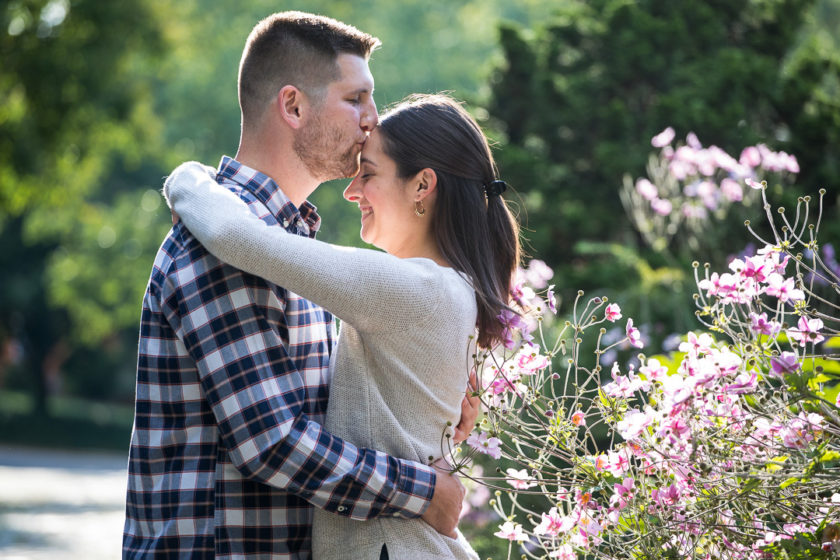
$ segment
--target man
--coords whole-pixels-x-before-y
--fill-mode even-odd
[[[456,478],[430,467],[358,448],[327,433],[321,426],[327,403],[329,353],[333,345],[332,317],[324,310],[286,290],[223,264],[211,255],[177,222],[158,252],[144,300],[138,358],[136,414],[131,446],[123,558],[309,558],[312,506],[360,520],[378,516],[421,517],[441,532],[450,535],[456,524],[464,489]],[[223,158],[216,178],[244,199],[264,221],[299,235],[314,236],[321,220],[306,199],[321,182],[358,173],[360,149],[378,120],[368,59],[379,40],[332,19],[289,11],[261,21],[249,36],[240,65],[239,84],[242,130],[237,158]],[[466,402],[462,426],[474,423],[475,414]]]

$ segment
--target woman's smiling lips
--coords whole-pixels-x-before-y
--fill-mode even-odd
[[[361,213],[361,218],[363,222],[365,218],[366,218],[374,212],[370,206],[361,206],[360,204],[359,208]]]

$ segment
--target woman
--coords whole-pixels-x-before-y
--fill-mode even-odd
[[[450,97],[435,95],[410,97],[384,116],[362,150],[360,172],[343,193],[346,199],[360,205],[362,239],[388,252],[339,247],[289,234],[256,218],[239,198],[218,185],[199,164],[184,164],[167,180],[167,195],[173,208],[197,239],[219,259],[288,289],[326,308],[343,321],[331,364],[333,372],[326,423],[328,431],[355,444],[416,461],[429,462],[442,455],[442,433],[458,421],[474,343],[487,348],[500,339],[502,327],[496,316],[507,307],[512,276],[519,259],[518,228],[501,196],[505,183],[496,180],[495,165],[487,141],[476,122]],[[455,539],[441,535],[420,519],[378,518],[364,523],[316,510],[313,528],[313,557],[318,559],[345,558],[350,550],[354,558],[377,559],[384,550],[394,559],[478,559],[460,532]]]

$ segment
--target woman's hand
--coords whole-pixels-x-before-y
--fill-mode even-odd
[[[480,411],[480,400],[478,396],[478,389],[476,375],[473,370],[470,376],[465,396],[462,402],[462,408],[461,417],[458,424],[454,429],[453,439],[453,444],[457,445],[466,440],[475,427],[476,421]]]

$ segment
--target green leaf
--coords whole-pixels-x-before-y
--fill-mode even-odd
[[[783,464],[788,460],[788,456],[777,456],[768,461],[765,467],[768,472],[775,472],[782,468]]]
[[[835,336],[830,338],[823,343],[824,348],[831,349],[836,349],[840,348],[840,336]]]
[[[798,477],[791,477],[786,480],[779,485],[780,489],[784,489],[796,483],[800,480]]]
[[[823,453],[819,460],[822,463],[831,461],[835,461],[840,459],[840,452],[834,451],[835,450],[830,450]]]

